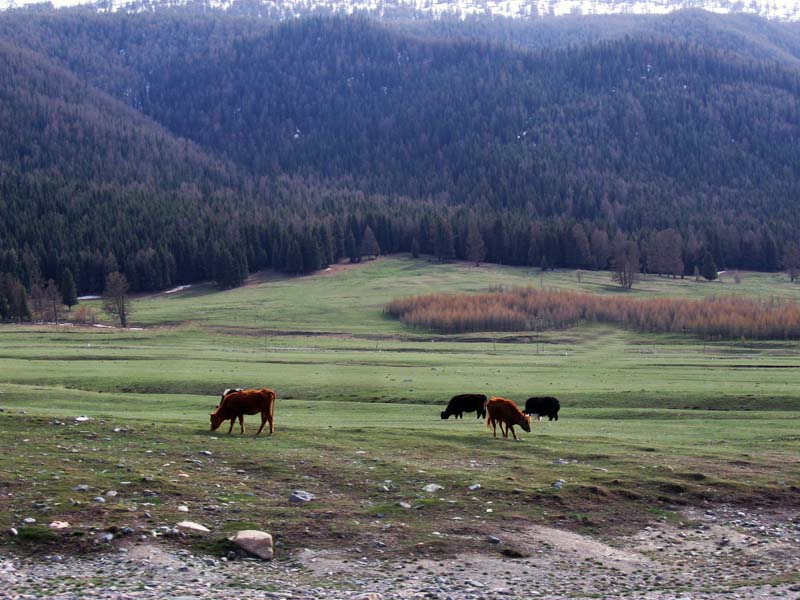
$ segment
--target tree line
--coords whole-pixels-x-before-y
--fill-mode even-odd
[[[153,291],[207,279],[224,288],[238,285],[254,270],[271,268],[294,274],[309,273],[336,262],[393,252],[541,268],[612,269],[620,284],[629,288],[639,272],[712,277],[718,269],[786,270],[794,280],[800,270],[800,210],[800,77],[787,67],[669,40],[623,40],[528,53],[480,41],[418,39],[357,19],[309,19],[274,27],[255,22],[217,17],[160,17],[41,12],[0,15],[0,99],[6,126],[0,132],[0,271],[5,274],[4,306],[20,306],[18,283],[29,301],[75,286],[77,295],[101,293],[111,272],[123,274],[132,292]]]

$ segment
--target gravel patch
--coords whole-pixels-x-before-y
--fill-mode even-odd
[[[306,549],[290,557],[266,562],[254,559],[209,557],[170,547],[165,539],[112,543],[110,552],[78,556],[53,555],[24,558],[0,550],[0,598],[75,600],[84,598],[202,600],[218,598],[296,600],[319,598],[370,600],[411,599],[472,600],[540,598],[554,599],[595,598],[626,598],[648,600],[793,599],[800,598],[800,516],[796,514],[770,515],[727,507],[710,510],[691,509],[682,514],[683,523],[658,522],[625,539],[609,542],[558,529],[537,526],[512,536],[487,539],[484,553],[441,559],[380,560],[367,552],[356,558],[329,550]]]

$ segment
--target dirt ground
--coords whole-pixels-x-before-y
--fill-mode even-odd
[[[279,555],[270,563],[239,557],[212,557],[173,547],[166,540],[136,539],[105,552],[83,556],[16,556],[0,551],[0,598],[115,599],[154,598],[196,599],[217,598],[356,598],[360,600],[431,598],[458,600],[506,598],[630,598],[650,600],[800,598],[800,513],[789,511],[761,511],[721,506],[707,509],[688,508],[676,519],[658,519],[629,537],[608,541],[552,527],[532,526],[509,537],[485,536],[485,551],[441,559],[413,558],[386,560],[370,548],[362,548],[359,556],[351,545],[337,549],[304,549],[287,558]]]

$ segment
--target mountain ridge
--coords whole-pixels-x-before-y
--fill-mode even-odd
[[[445,1],[393,0],[103,0],[95,1],[75,0],[54,0],[53,5],[59,7],[84,6],[99,12],[151,13],[178,9],[199,12],[222,11],[236,14],[276,20],[284,20],[307,16],[352,15],[360,14],[383,20],[404,19],[443,19],[505,18],[527,20],[568,16],[636,15],[662,15],[688,9],[699,9],[718,14],[743,14],[783,21],[800,21],[800,0],[759,1],[753,0],[746,3],[735,0],[643,0],[633,3],[626,0],[449,0]],[[21,0],[0,0],[0,9],[17,8],[37,4]]]

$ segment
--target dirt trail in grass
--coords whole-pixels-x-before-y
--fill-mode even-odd
[[[485,538],[485,551],[444,558],[414,558],[382,560],[376,548],[356,548],[346,543],[339,549],[302,549],[290,557],[280,557],[270,563],[235,557],[220,559],[175,548],[163,540],[131,540],[104,553],[81,556],[52,555],[22,558],[0,553],[0,598],[66,598],[148,599],[177,597],[194,600],[236,597],[243,600],[259,598],[290,599],[339,598],[374,600],[424,598],[462,600],[509,598],[631,598],[651,600],[700,599],[800,598],[800,516],[796,513],[772,513],[721,506],[706,510],[692,509],[681,514],[682,522],[657,521],[630,537],[609,542],[551,527],[533,526],[513,535]]]

